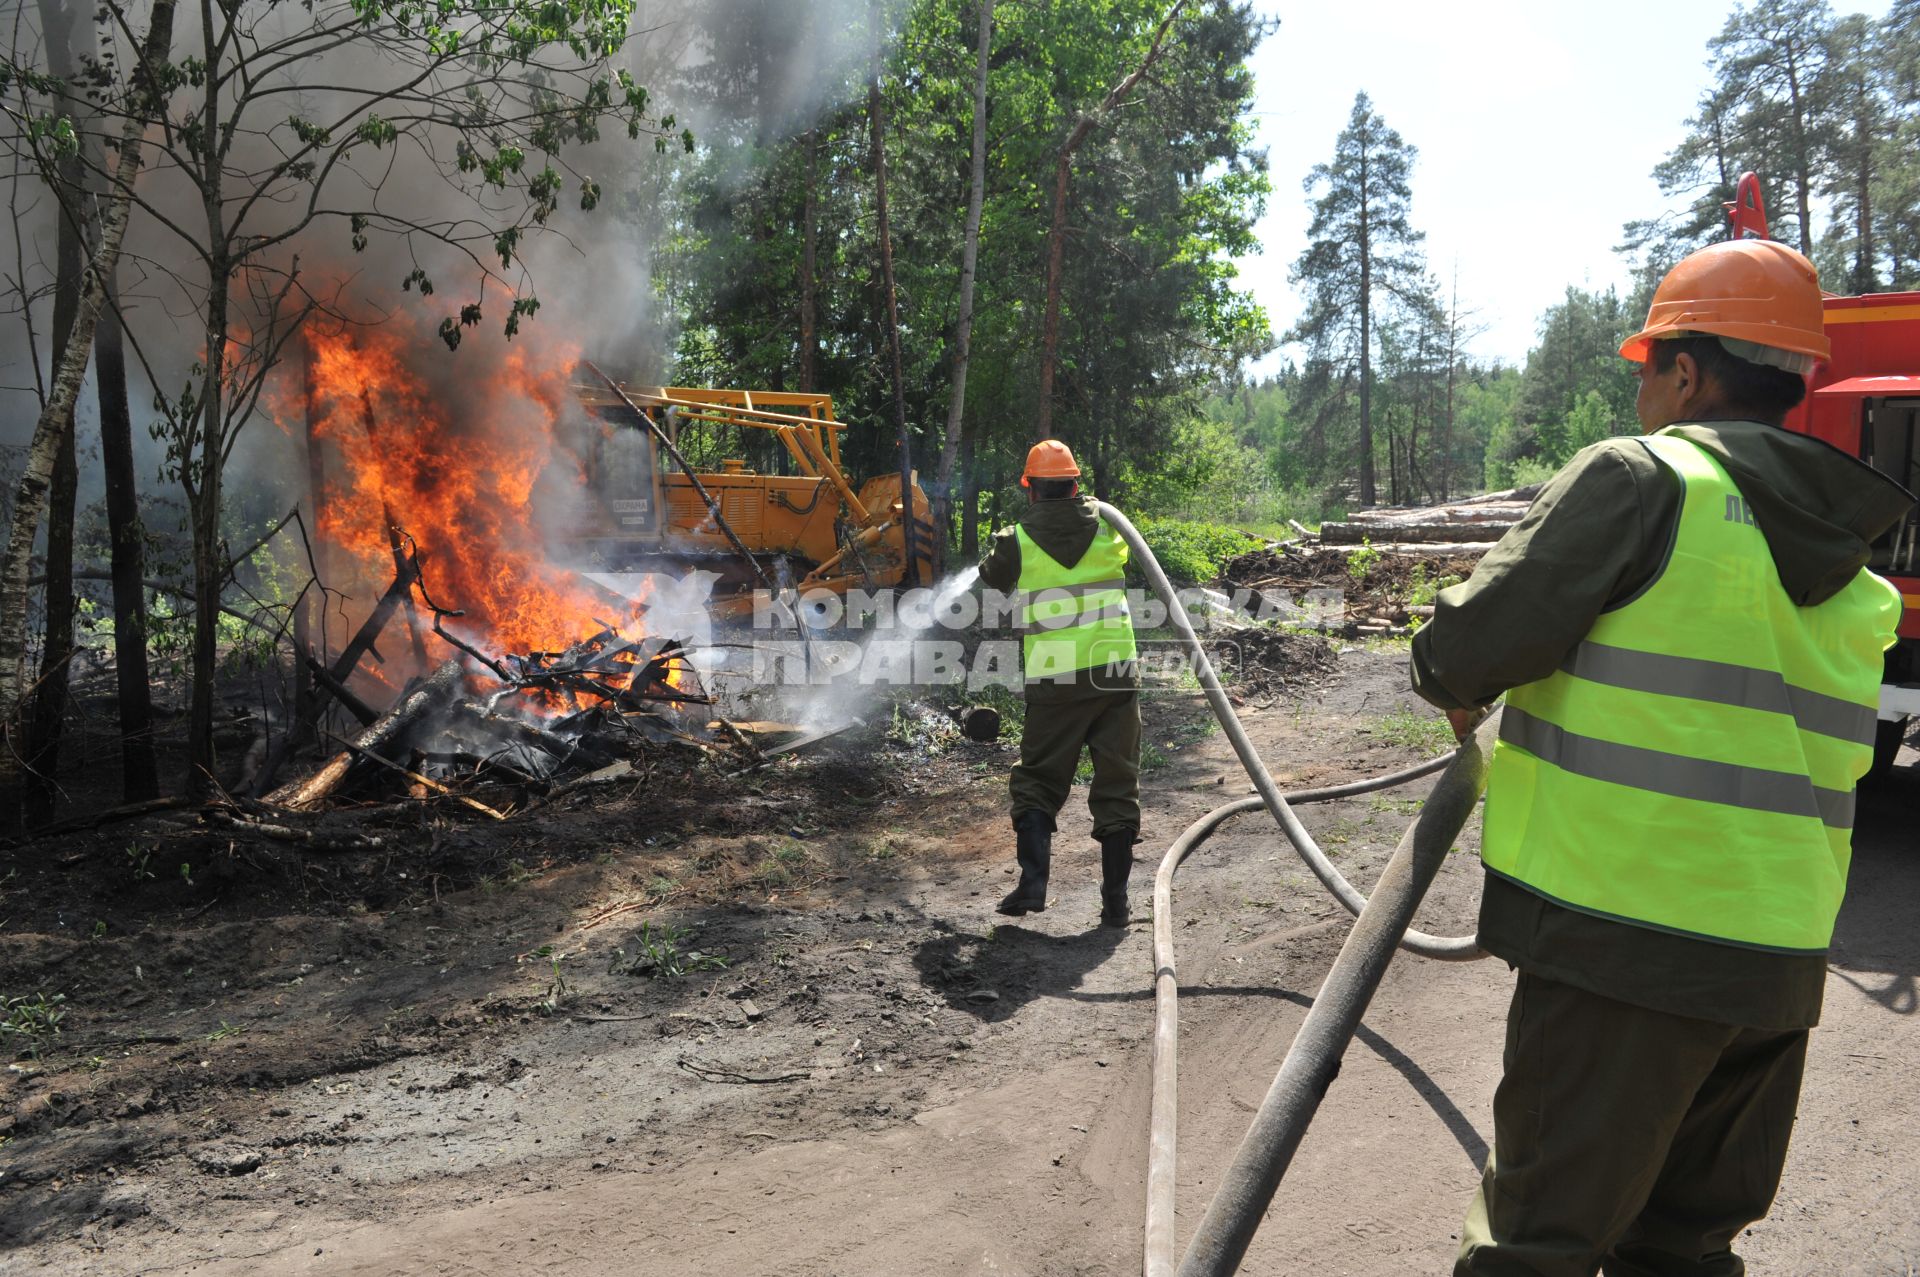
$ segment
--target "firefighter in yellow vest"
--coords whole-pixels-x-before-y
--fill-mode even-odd
[[[1637,410],[1646,438],[1613,438],[1581,451],[1465,584],[1443,591],[1413,650],[1413,686],[1464,731],[1478,711],[1507,695],[1486,802],[1480,944],[1519,971],[1506,1029],[1503,1078],[1494,1097],[1494,1147],[1463,1231],[1455,1277],[1736,1277],[1746,1269],[1731,1247],[1742,1230],[1768,1212],[1782,1169],[1848,867],[1855,784],[1870,765],[1882,664],[1900,615],[1898,593],[1867,569],[1868,546],[1907,512],[1912,495],[1848,454],[1781,425],[1805,394],[1805,375],[1829,352],[1816,273],[1805,257],[1773,241],[1721,242],[1683,259],[1658,286],[1645,327],[1620,348],[1640,368]]]
[[[1096,498],[1079,493],[1079,468],[1067,445],[1048,439],[1030,449],[1021,480],[1030,502],[1019,523],[996,533],[980,569],[982,584],[1012,596],[1022,642],[1026,710],[1019,757],[1009,781],[1020,880],[999,905],[998,912],[1015,916],[1046,909],[1052,834],[1084,750],[1090,753],[1093,773],[1088,800],[1102,861],[1101,925],[1123,928],[1128,924],[1127,884],[1140,823],[1138,778],[1141,731],[1134,638],[1123,573],[1129,552],[1122,538],[1098,516]]]

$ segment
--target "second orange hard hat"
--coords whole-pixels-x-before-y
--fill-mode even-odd
[[[1065,444],[1048,438],[1036,444],[1029,450],[1020,483],[1022,487],[1028,487],[1030,478],[1078,478],[1081,472],[1070,449]]]
[[[1621,345],[1619,353],[1630,361],[1645,362],[1651,341],[1691,334],[1710,334],[1819,360],[1829,358],[1831,346],[1824,331],[1822,294],[1815,268],[1806,257],[1776,240],[1746,239],[1714,244],[1690,254],[1668,272],[1656,289],[1644,327]]]

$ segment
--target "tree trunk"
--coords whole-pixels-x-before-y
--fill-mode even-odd
[[[1790,106],[1793,131],[1797,208],[1800,222],[1799,233],[1801,254],[1811,257],[1813,246],[1810,202],[1812,178],[1812,158],[1806,132],[1805,109],[1801,92],[1797,64],[1790,44],[1786,53],[1786,67],[1790,96]]]
[[[979,560],[979,490],[974,438],[970,434],[962,440],[960,469],[962,494],[961,517],[961,544],[963,558],[970,562]]]
[[[1439,464],[1439,500],[1444,503],[1450,499],[1451,495],[1455,417],[1455,392],[1458,361],[1459,307],[1456,265],[1452,291],[1448,333],[1445,415]]]
[[[1115,85],[1098,106],[1080,116],[1057,154],[1054,197],[1047,252],[1047,276],[1035,434],[1036,440],[1051,438],[1053,392],[1061,316],[1061,283],[1063,267],[1067,194],[1073,156],[1104,114],[1122,102],[1165,52],[1167,34],[1187,0],[1174,0],[1158,27],[1151,46],[1138,67]]]
[[[74,652],[73,548],[78,476],[73,417],[70,413],[56,443],[48,501],[42,652],[27,743],[26,823],[32,827],[52,820],[57,806],[60,739],[69,701],[69,668]],[[64,209],[58,219],[56,285],[51,351],[53,367],[61,365],[77,309],[83,256],[82,229],[77,220],[82,202],[80,165],[77,160],[61,162],[57,197]]]
[[[1871,194],[1874,148],[1874,142],[1867,117],[1869,88],[1864,83],[1856,83],[1856,129],[1855,148],[1857,157],[1856,184],[1856,259],[1852,289],[1855,294],[1864,294],[1875,290],[1875,251]]]
[[[953,474],[960,448],[973,319],[978,243],[984,199],[987,99],[994,0],[981,0],[974,106],[970,190],[964,232],[952,384],[945,437],[937,478],[938,508],[935,523],[945,533],[951,524]]]
[[[114,282],[108,279],[106,308],[97,325],[95,347],[106,505],[110,532],[115,655],[121,743],[123,801],[131,803],[159,796],[154,746],[147,644],[148,623],[144,577],[144,543],[139,511],[122,331]]]
[[[18,487],[4,557],[0,564],[0,724],[11,738],[23,698],[29,563],[37,526],[44,509],[60,435],[71,428],[74,409],[104,297],[106,280],[120,254],[131,209],[130,191],[140,165],[145,115],[132,110],[123,125],[114,188],[107,194],[99,245],[85,271],[74,324],[67,346],[51,380],[48,398],[37,420]],[[156,0],[140,59],[141,67],[158,67],[165,61],[171,42],[175,0]],[[15,745],[0,740],[0,810],[19,810],[3,797],[18,786],[19,754]]]
[[[60,741],[69,699],[69,666],[74,653],[73,547],[78,475],[73,421],[70,416],[57,441],[48,502],[45,603],[42,653],[27,744],[26,823],[31,826],[49,822],[57,805]],[[78,307],[81,274],[85,255],[85,169],[77,154],[58,160],[51,185],[56,208],[56,271],[50,366],[60,366]],[[38,0],[49,73],[71,84],[77,77],[78,53],[74,46],[77,10],[52,0]],[[60,108],[73,114],[85,129],[86,102],[63,94]]]
[[[220,444],[223,433],[225,346],[228,311],[225,264],[216,257],[207,312],[206,368],[202,380],[202,409],[197,472],[188,486],[195,597],[195,616],[188,735],[188,769],[185,782],[189,795],[203,798],[217,781],[213,725],[220,597],[224,578],[219,519],[222,496],[222,461]]]
[[[803,153],[803,184],[800,331],[798,389],[803,392],[815,391],[818,383],[817,362],[818,345],[817,318],[817,207],[816,182],[817,129],[809,129],[804,136]]]
[[[1360,321],[1360,430],[1359,451],[1360,475],[1360,505],[1370,507],[1378,503],[1374,464],[1371,407],[1372,372],[1371,361],[1371,329],[1372,325],[1370,216],[1368,180],[1368,153],[1363,147],[1361,161],[1361,195],[1359,237],[1360,265],[1359,301]]]
[[[881,88],[880,0],[872,0],[870,7],[872,66],[868,97],[877,230],[882,272],[884,333],[887,346],[897,444],[905,570],[902,583],[909,587],[919,584],[919,560],[925,548],[920,544],[924,535],[914,511],[911,452],[904,393],[903,358],[900,339],[897,295],[888,212],[885,146],[885,114]]]
[[[199,453],[197,468],[190,444],[185,450],[195,585],[195,616],[186,785],[190,796],[204,797],[218,781],[213,726],[221,590],[227,575],[220,534],[227,404],[225,379],[232,267],[223,212],[223,167],[210,164],[200,191],[210,253],[203,344],[205,369],[201,379]],[[204,108],[191,126],[201,132],[198,144],[204,156],[218,155],[222,124],[220,113],[224,83],[219,74],[218,33],[203,6],[204,64],[208,72]]]

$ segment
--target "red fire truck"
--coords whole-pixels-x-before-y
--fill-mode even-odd
[[[1912,491],[1920,489],[1920,291],[1825,297],[1825,327],[1832,346],[1831,358],[1812,375],[1808,400],[1786,421],[1789,428],[1815,436],[1874,466]],[[1920,715],[1920,512],[1915,512],[1873,546],[1869,567],[1892,581],[1902,594],[1905,605],[1898,644],[1888,653],[1881,703],[1875,772],[1890,768],[1914,716]],[[1757,175],[1745,173],[1728,211],[1734,237],[1767,236],[1767,223]]]

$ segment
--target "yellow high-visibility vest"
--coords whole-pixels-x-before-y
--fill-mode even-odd
[[[1123,539],[1102,520],[1091,545],[1072,568],[1061,564],[1038,546],[1023,528],[1016,525],[1021,561],[1016,600],[1023,639],[1023,668],[1028,681],[1056,677],[1084,669],[1113,670],[1130,667],[1138,653],[1127,600],[1124,570],[1129,551]]]
[[[1509,692],[1489,782],[1482,853],[1485,868],[1557,904],[1616,920],[1735,945],[1786,952],[1820,952],[1828,947],[1849,868],[1855,785],[1870,767],[1884,652],[1894,642],[1901,602],[1893,585],[1864,569],[1836,596],[1814,607],[1796,607],[1781,584],[1767,543],[1737,487],[1710,452],[1663,432],[1640,441],[1682,479],[1684,495],[1675,541],[1661,573],[1639,596],[1604,613],[1556,674]]]

